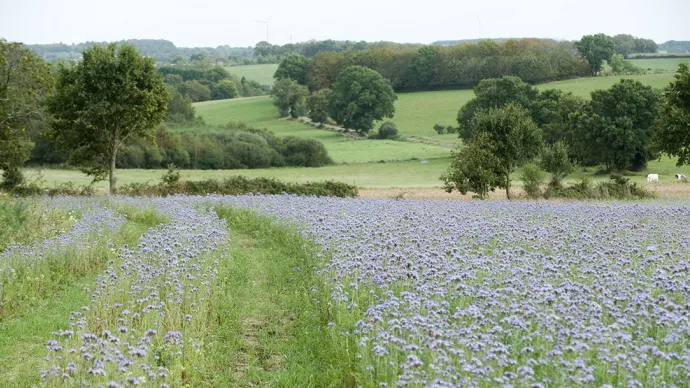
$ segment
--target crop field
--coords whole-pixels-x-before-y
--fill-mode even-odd
[[[240,77],[245,77],[246,79],[256,81],[263,85],[271,85],[275,82],[273,76],[279,64],[258,64],[256,65],[250,65],[234,66],[224,67],[227,71]]]
[[[690,240],[687,235],[688,202],[652,201],[637,203],[478,202],[316,198],[287,196],[175,197],[153,199],[120,197],[35,199],[29,204],[5,200],[0,216],[9,214],[8,207],[24,206],[27,220],[45,213],[59,229],[43,228],[29,239],[16,228],[5,235],[11,245],[0,252],[0,380],[9,386],[267,386],[572,386],[688,386],[690,373]]]

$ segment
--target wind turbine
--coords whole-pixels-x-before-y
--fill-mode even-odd
[[[255,22],[261,23],[266,25],[266,42],[268,42],[269,38],[269,23],[272,17],[270,17],[265,21],[255,20]]]
[[[478,26],[478,30],[479,40],[481,40],[481,24],[482,22],[478,16],[477,15]]]

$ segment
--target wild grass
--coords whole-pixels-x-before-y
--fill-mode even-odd
[[[24,199],[12,200],[0,198],[0,252],[4,251],[7,246],[14,244],[25,244],[35,239],[42,238],[49,238],[59,233],[69,227],[72,223],[75,215],[64,211],[53,209],[44,209],[38,204],[36,200]]]
[[[347,336],[342,336],[330,327],[337,314],[330,300],[330,291],[316,271],[324,265],[324,260],[317,256],[314,246],[286,226],[247,210],[240,210],[230,207],[216,208],[217,213],[227,221],[232,234],[232,259],[221,268],[224,275],[220,288],[220,305],[215,313],[213,329],[214,337],[205,371],[209,378],[204,383],[213,386],[354,387],[357,379],[356,344]],[[356,316],[354,309],[348,317],[353,328]]]
[[[148,208],[138,209],[127,206],[124,210],[128,221],[119,229],[87,235],[87,242],[78,242],[64,249],[46,250],[36,257],[21,255],[0,258],[5,269],[11,267],[12,271],[0,271],[0,381],[11,386],[30,386],[38,382],[41,362],[46,353],[45,344],[53,332],[68,326],[70,313],[78,310],[92,298],[90,290],[97,274],[108,262],[117,258],[117,248],[127,245],[135,245],[142,233],[161,222],[166,222],[166,218]]]

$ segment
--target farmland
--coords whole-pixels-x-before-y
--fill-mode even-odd
[[[497,383],[518,386],[638,386],[687,385],[690,372],[687,256],[690,252],[683,222],[689,216],[686,202],[581,204],[509,202],[410,201],[262,196],[216,197],[57,199],[31,200],[28,218],[48,212],[60,231],[45,230],[0,253],[3,308],[0,323],[0,379],[14,386],[61,386],[78,381],[92,385],[191,386],[340,386],[344,383],[365,386],[492,386]]]
[[[256,65],[247,65],[226,67],[225,69],[232,74],[238,75],[240,77],[244,77],[249,80],[253,80],[258,82],[263,85],[272,85],[274,81],[273,75],[278,66],[277,64],[258,64]]]

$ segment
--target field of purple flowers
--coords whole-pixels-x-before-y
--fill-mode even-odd
[[[242,264],[233,258],[233,248],[248,256],[254,243],[270,245],[268,260],[277,260],[280,245],[295,244],[295,259],[285,270],[286,291],[294,283],[298,295],[308,289],[303,306],[282,306],[289,316],[326,314],[315,319],[343,357],[352,357],[356,386],[527,387],[591,386],[604,387],[677,387],[690,385],[690,206],[681,202],[601,203],[412,201],[271,196],[213,197],[121,198],[101,199],[58,198],[44,201],[43,206],[76,215],[71,228],[53,237],[23,245],[15,244],[0,253],[0,305],[31,315],[18,301],[29,304],[51,295],[39,292],[52,284],[61,289],[55,277],[65,270],[97,271],[85,291],[87,297],[80,309],[64,316],[67,323],[43,339],[42,359],[34,381],[44,386],[194,386],[208,381],[200,369],[215,362],[213,349],[242,352],[247,343],[223,347],[208,343],[237,335],[216,336],[214,321],[222,319],[216,310],[230,308],[222,299],[232,298],[231,284],[230,278],[248,272],[242,267],[232,276],[228,268]],[[227,221],[240,230],[247,219],[229,211],[232,207],[257,212],[268,229],[297,231],[304,239],[291,242],[287,233],[272,242],[253,231],[253,244],[233,245]],[[151,219],[130,245],[118,237],[127,226],[142,217]],[[313,271],[320,280],[312,285],[295,282],[299,274]],[[303,381],[299,374],[280,380],[255,380],[260,382]],[[246,385],[251,377],[245,373],[231,384]],[[264,287],[279,287],[274,277]],[[243,368],[220,363],[221,369]],[[332,381],[330,386],[343,386],[343,381]],[[94,267],[94,259],[107,261]],[[328,292],[321,300],[317,292]]]
[[[595,386],[666,387],[690,385],[690,208],[687,204],[661,203],[630,204],[420,201],[247,196],[236,198],[216,198],[217,202],[251,209],[293,224],[306,237],[321,245],[326,262],[322,270],[331,287],[336,313],[331,325],[334,334],[357,337],[361,380],[369,386],[461,386],[482,387],[505,386]]]

